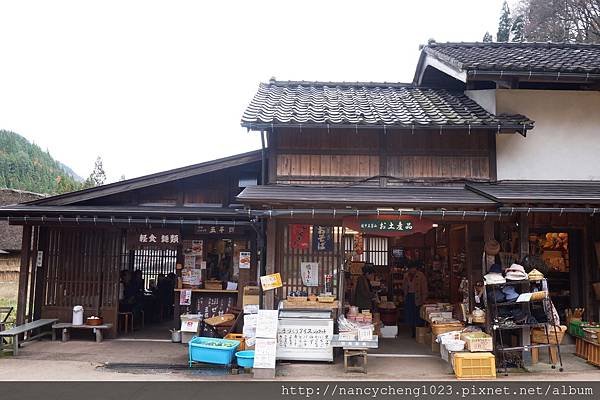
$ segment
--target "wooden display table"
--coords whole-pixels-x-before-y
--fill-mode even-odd
[[[339,335],[335,334],[333,337],[331,343],[332,347],[341,347],[344,351],[344,366],[345,372],[356,372],[367,373],[367,364],[368,348],[378,348],[378,336],[375,334],[371,340],[361,340],[343,341],[339,340]],[[356,359],[362,360],[361,364],[357,366],[349,366],[349,360]]]
[[[99,343],[103,341],[103,335],[102,331],[107,329],[111,329],[114,324],[110,323],[95,326],[91,325],[74,325],[71,323],[58,323],[53,325],[52,326],[53,330],[52,335],[52,339],[56,341],[56,336],[55,329],[62,329],[62,341],[67,342],[70,338],[69,333],[69,329],[91,329],[95,334],[96,342]]]
[[[333,310],[339,308],[339,301],[336,300],[332,302],[304,301],[296,301],[282,300],[282,308],[285,309],[329,309]]]

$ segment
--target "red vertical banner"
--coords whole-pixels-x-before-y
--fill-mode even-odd
[[[309,248],[310,242],[310,237],[309,225],[301,224],[289,224],[289,244],[290,248],[294,249],[298,249],[305,250]]]
[[[364,250],[364,246],[363,237],[362,233],[359,232],[354,235],[354,252],[359,256],[363,254]]]

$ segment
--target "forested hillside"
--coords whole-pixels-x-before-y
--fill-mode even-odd
[[[16,133],[0,129],[0,188],[10,188],[30,191],[40,193],[53,194],[82,189],[84,184],[73,178],[65,169],[61,163],[53,159],[50,154]]]

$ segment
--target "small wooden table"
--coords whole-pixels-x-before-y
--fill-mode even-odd
[[[371,340],[358,340],[344,341],[339,339],[339,335],[335,334],[333,337],[331,343],[332,347],[341,347],[344,351],[344,364],[345,372],[358,372],[367,373],[367,360],[368,354],[367,352],[369,348],[378,348],[378,336],[374,334]],[[358,359],[356,358],[362,359],[362,365],[358,366],[349,366],[347,362],[351,359]]]
[[[110,323],[99,325],[74,325],[71,323],[58,323],[53,325],[52,326],[53,330],[52,335],[52,339],[56,341],[56,329],[62,329],[62,341],[66,343],[69,339],[69,329],[91,329],[95,334],[96,338],[96,342],[99,343],[103,341],[103,335],[102,331],[107,329],[111,329],[114,324]]]

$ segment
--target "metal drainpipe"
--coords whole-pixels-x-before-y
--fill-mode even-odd
[[[266,222],[264,218],[258,217],[260,221],[260,231],[258,232],[257,245],[259,260],[257,275],[257,283],[259,287],[259,306],[262,310],[264,301],[262,288],[260,282],[260,277],[266,275]],[[260,185],[264,185],[267,183],[266,170],[266,164],[267,160],[266,156],[265,135],[265,131],[261,129],[261,176]]]

